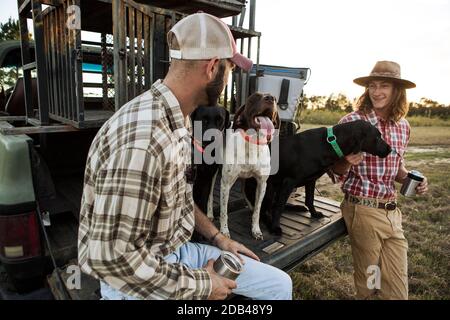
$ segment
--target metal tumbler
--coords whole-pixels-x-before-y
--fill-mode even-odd
[[[419,171],[413,170],[408,173],[408,174],[401,188],[400,193],[405,196],[410,197],[415,196],[416,192],[416,188],[424,179],[424,177]]]
[[[243,265],[237,256],[230,252],[226,251],[222,251],[221,255],[217,259],[214,263],[213,267],[216,273],[228,279],[235,280],[243,270]]]

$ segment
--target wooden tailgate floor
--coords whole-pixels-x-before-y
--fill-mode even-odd
[[[254,240],[251,234],[251,218],[252,212],[247,206],[241,191],[241,184],[238,180],[231,190],[229,205],[229,226],[231,238],[242,243],[255,252],[263,261],[284,269],[295,260],[302,260],[322,246],[327,244],[327,242],[345,234],[345,226],[341,214],[339,202],[315,195],[315,206],[318,211],[322,212],[325,217],[320,219],[311,218],[310,212],[298,212],[287,206],[281,218],[282,237],[277,237],[271,234],[264,223],[260,220],[260,226],[264,236],[264,240]],[[288,203],[294,205],[304,205],[305,197],[302,187],[292,193]],[[220,228],[219,217],[219,204],[220,188],[218,182],[214,191],[214,199],[215,225]]]

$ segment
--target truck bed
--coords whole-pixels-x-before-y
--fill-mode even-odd
[[[340,237],[346,235],[346,228],[341,214],[339,202],[315,195],[315,207],[326,216],[320,219],[311,218],[310,212],[297,212],[287,207],[281,218],[282,237],[271,235],[263,222],[259,223],[265,240],[255,240],[251,235],[251,211],[246,205],[241,192],[240,182],[236,182],[231,191],[229,207],[229,226],[231,238],[244,244],[258,255],[262,261],[287,271],[291,269],[308,258],[318,253]],[[294,205],[304,205],[304,194],[299,187],[291,196],[287,203]],[[214,202],[215,217],[219,211],[219,187],[216,183]],[[217,217],[214,222],[219,228],[219,223]]]
[[[315,197],[315,207],[326,216],[320,219],[313,219],[308,212],[296,212],[287,207],[281,218],[282,237],[277,237],[269,233],[264,223],[259,223],[265,240],[254,240],[251,234],[251,213],[242,195],[240,181],[237,181],[231,190],[229,201],[229,226],[231,238],[244,244],[258,255],[262,261],[284,270],[288,271],[322,250],[347,232],[341,214],[338,202],[318,196]],[[54,179],[57,196],[53,206],[49,208],[51,215],[51,226],[47,228],[53,252],[58,265],[62,269],[61,276],[66,279],[72,274],[66,273],[67,266],[76,265],[78,218],[79,208],[82,190],[82,173]],[[83,273],[82,278],[82,290],[68,290],[72,299],[99,299],[99,282]],[[49,286],[55,298],[63,298],[60,287],[56,282],[55,273],[48,277]],[[304,205],[304,194],[298,188],[291,196],[288,203],[295,205]],[[12,296],[3,289],[6,281],[4,272],[0,267],[0,298],[21,298],[17,296]],[[220,179],[216,179],[214,196],[214,205],[215,217],[219,215],[219,192]],[[49,258],[47,262],[49,270],[52,270]],[[217,217],[214,222],[219,228],[219,222]]]
[[[309,212],[295,212],[288,209],[283,213],[281,221],[282,237],[276,237],[269,233],[264,224],[260,223],[265,240],[254,240],[251,235],[251,212],[247,207],[242,196],[240,182],[238,181],[231,190],[229,205],[229,225],[231,238],[242,243],[255,252],[263,262],[270,264],[286,271],[290,270],[322,250],[346,233],[346,229],[341,214],[338,202],[318,196],[315,197],[315,206],[326,216],[318,220],[311,218]],[[81,280],[81,290],[68,290],[71,299],[78,300],[100,299],[99,283],[93,278],[83,274]],[[56,299],[64,299],[61,291],[57,284],[55,274],[51,274],[48,280],[52,292]],[[298,190],[292,194],[289,203],[296,205],[304,205],[304,194]],[[219,182],[217,181],[214,194],[214,208],[215,214],[219,214]],[[60,276],[66,281],[70,276],[64,269]],[[66,265],[73,265],[77,263],[75,259]],[[213,222],[219,227],[218,218]]]

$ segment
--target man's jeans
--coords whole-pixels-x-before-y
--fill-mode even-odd
[[[292,300],[292,281],[288,274],[281,270],[264,263],[258,262],[241,254],[245,262],[243,271],[236,280],[237,288],[233,290],[233,293],[253,299],[262,300]],[[215,247],[203,244],[188,242],[182,246],[173,253],[165,257],[165,260],[170,263],[184,263],[188,268],[196,269],[204,267],[210,258],[215,260],[220,256],[221,250]],[[135,298],[124,294],[101,281],[101,293],[104,300],[138,300]]]

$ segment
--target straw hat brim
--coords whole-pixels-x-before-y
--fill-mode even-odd
[[[372,80],[387,80],[395,82],[399,84],[406,89],[416,88],[416,84],[408,80],[395,78],[393,77],[373,76],[367,76],[365,77],[360,77],[353,80],[354,83],[359,85],[362,86],[367,87],[368,83]]]

